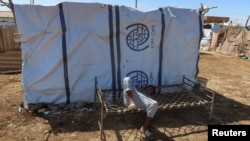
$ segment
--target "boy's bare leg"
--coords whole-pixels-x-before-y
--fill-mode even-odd
[[[147,116],[144,122],[144,123],[140,129],[140,133],[141,131],[145,136],[146,137],[150,137],[151,139],[152,135],[151,137],[152,133],[148,130],[148,127],[150,123],[152,118],[148,117]]]
[[[148,117],[146,117],[146,118],[143,125],[142,126],[140,130],[144,132],[147,130],[152,118]]]

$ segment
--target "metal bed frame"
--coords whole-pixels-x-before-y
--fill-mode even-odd
[[[191,107],[204,107],[209,106],[208,122],[210,121],[212,116],[214,103],[214,98],[215,92],[203,86],[198,83],[192,81],[184,76],[183,77],[182,84],[175,85],[157,86],[156,89],[156,93],[151,97],[158,102],[158,110],[167,110],[184,108]],[[96,104],[99,104],[99,112],[100,118],[98,122],[100,130],[101,135],[101,139],[104,139],[104,118],[108,115],[124,114],[129,113],[134,113],[138,112],[145,111],[144,109],[140,109],[138,108],[130,110],[123,104],[122,96],[123,90],[102,90],[98,85],[98,81],[96,76],[95,81],[95,88],[94,105],[94,109],[96,108]]]

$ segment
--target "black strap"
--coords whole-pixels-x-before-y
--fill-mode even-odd
[[[121,67],[120,65],[121,61],[121,57],[120,44],[120,19],[119,6],[115,6],[115,14],[116,30],[116,37],[117,53],[117,66],[118,64],[117,73],[118,89],[120,90],[122,89],[121,78],[121,69],[120,71]]]
[[[201,18],[202,12],[200,12],[199,15],[199,24],[200,32],[199,37],[200,35],[198,45],[198,51],[200,47],[200,43],[203,36],[203,26],[202,22],[203,24],[202,20],[202,16]],[[197,69],[195,76],[195,80],[197,78],[199,71],[198,62],[200,58],[200,55],[198,54],[196,66],[196,71]]]
[[[114,47],[113,35],[114,37],[113,30],[113,26],[114,28],[113,21],[113,15],[112,6],[110,5],[108,5],[109,19],[109,31],[110,47],[111,63],[112,71],[111,69],[112,73],[111,71],[112,75],[112,89],[116,89],[116,78],[115,63]]]
[[[66,98],[66,103],[69,104],[70,102],[70,90],[69,86],[68,71],[67,56],[66,40],[66,28],[64,16],[63,10],[63,6],[61,2],[59,5],[59,11],[61,24],[62,30],[62,51],[63,59],[64,71],[64,75],[65,87],[67,99]]]
[[[161,22],[162,24],[161,37],[159,51],[159,68],[158,72],[159,70],[158,75],[158,86],[161,86],[162,80],[162,67],[163,51],[163,41],[165,30],[165,17],[164,12],[162,8],[159,8],[159,9],[161,13]]]

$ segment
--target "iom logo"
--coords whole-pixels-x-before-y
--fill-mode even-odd
[[[126,42],[129,48],[130,48],[135,51],[141,51],[149,47],[149,45],[144,45],[144,44],[149,38],[149,31],[147,27],[143,24],[137,23],[138,24],[133,24],[129,26],[125,29],[130,30],[131,30],[127,36],[126,38]]]
[[[141,71],[133,71],[127,74],[127,77],[128,75],[131,79],[133,83],[133,84],[136,88],[140,87],[144,87],[148,85],[148,76],[146,75],[147,74]]]

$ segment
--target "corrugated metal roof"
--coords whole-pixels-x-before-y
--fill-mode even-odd
[[[230,18],[229,17],[225,17],[211,16],[204,16],[204,23],[224,23],[228,22]]]

